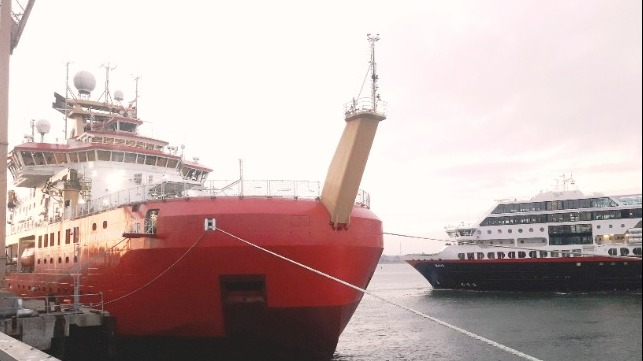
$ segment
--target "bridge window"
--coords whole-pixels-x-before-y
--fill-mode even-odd
[[[36,165],[46,165],[44,156],[42,152],[34,152],[33,155],[35,162]]]
[[[136,157],[137,157],[136,153],[131,153],[127,152],[129,153],[125,153],[124,157],[124,161],[127,163],[136,163]]]
[[[97,159],[100,161],[110,161],[110,151],[102,150],[97,150]]]
[[[148,165],[155,165],[158,157],[154,156],[147,155],[146,157],[145,164]]]
[[[168,159],[167,166],[167,168],[170,168],[174,169],[176,168],[178,164],[178,160],[176,159]]]

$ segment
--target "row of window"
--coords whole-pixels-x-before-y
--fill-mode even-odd
[[[539,223],[573,222],[580,221],[605,220],[610,219],[641,218],[643,214],[641,207],[632,209],[614,210],[607,211],[583,212],[576,212],[549,214],[524,215],[497,217],[488,217],[481,222],[481,226],[500,225],[528,224]]]
[[[40,259],[40,257],[37,261],[38,264],[44,263],[42,264],[48,264],[48,260],[46,258]],[[78,260],[77,256],[74,256],[73,258],[73,262],[77,264]],[[54,264],[54,258],[52,257],[53,258],[49,258],[49,264]],[[70,259],[67,255],[65,258],[65,263],[69,263],[70,261]],[[63,260],[62,261],[62,257],[58,257],[58,264],[61,264]]]
[[[517,203],[509,204],[500,204],[493,210],[493,214],[511,213],[520,212],[548,211],[557,210],[591,208],[615,207],[618,204],[608,197],[600,197],[598,198],[579,199],[567,200],[560,200],[540,202]]]
[[[106,137],[93,135],[90,138],[92,143],[116,145],[122,145],[126,146],[139,148],[143,149],[156,150],[161,151],[164,147],[161,145],[144,142],[140,140],[126,139],[110,137]],[[109,130],[116,130],[115,127],[107,127],[110,128],[115,128]],[[125,123],[121,123],[120,122],[121,126]],[[124,130],[123,128],[118,130]]]
[[[575,249],[562,251],[558,250],[550,251],[517,251],[504,252],[500,251],[496,252],[476,252],[458,253],[458,260],[481,260],[486,259],[490,260],[501,259],[523,259],[528,257],[531,258],[549,258],[572,257],[582,257],[582,249]],[[642,252],[642,247],[636,247],[631,250],[625,247],[618,248],[610,248],[607,253],[612,256],[629,256],[630,253],[637,256],[641,256]]]
[[[55,233],[51,233],[47,234],[38,236],[38,248],[52,247],[56,245]],[[73,227],[73,229],[66,229],[65,236],[65,244],[70,244],[73,239],[73,243],[79,243],[79,227]],[[57,241],[57,245],[60,245],[61,243],[60,231],[57,232],[58,237]],[[98,227],[96,223],[92,223],[92,231],[96,231]],[[102,228],[106,229],[108,224],[107,221],[102,221]]]
[[[19,151],[19,157],[14,157],[22,166],[45,165],[62,165],[66,164],[93,161],[106,161],[132,163],[171,168],[177,168],[180,163],[178,159],[154,155],[149,155],[130,152],[103,150],[97,150],[93,149],[89,150],[70,152]]]
[[[201,181],[206,179],[208,172],[203,170],[188,167],[178,159],[163,156],[151,155],[130,152],[103,150],[85,150],[87,151],[67,152],[55,152],[25,151],[15,152],[12,156],[12,161],[9,165],[9,169],[14,177],[14,180],[18,178],[17,172],[21,168],[25,166],[56,165],[63,165],[71,163],[79,163],[91,161],[107,161],[147,165],[173,169],[180,169],[182,176],[186,178]]]
[[[38,236],[38,243],[37,247],[40,248],[52,247],[56,245],[61,246],[61,239],[60,231],[57,232],[57,243],[54,232]],[[74,227],[72,232],[72,229],[66,229],[65,236],[65,244],[70,244],[73,239],[73,243],[79,243],[79,227]]]

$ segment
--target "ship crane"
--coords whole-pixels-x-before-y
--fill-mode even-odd
[[[9,59],[17,45],[24,30],[27,21],[35,0],[28,0],[24,1],[14,0],[0,0],[0,118],[0,155],[3,159],[7,159],[8,153],[8,121]],[[0,221],[0,281],[3,281],[6,273],[5,267],[6,261],[5,245],[6,239],[6,221]],[[4,175],[0,179],[0,204],[7,204],[7,164],[4,160],[1,164],[0,174]],[[6,208],[1,205],[0,219],[6,219]]]

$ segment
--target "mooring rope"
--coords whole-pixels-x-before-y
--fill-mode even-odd
[[[164,270],[156,276],[144,284],[137,288],[121,296],[111,300],[103,303],[105,305],[122,300],[123,299],[130,296],[148,286],[157,280],[162,276],[168,272],[186,256],[201,240],[207,232],[205,232],[196,239],[193,243],[183,254]]]
[[[262,251],[303,268],[319,275],[335,281],[348,287],[392,305],[413,313],[456,331],[470,337],[483,342],[500,349],[527,360],[536,361],[543,361],[539,359],[494,341],[453,325],[407,306],[394,302],[367,290],[335,277],[294,260],[262,247],[217,227],[217,230],[248,245]]]

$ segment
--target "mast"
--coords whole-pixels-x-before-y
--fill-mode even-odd
[[[376,71],[375,52],[375,43],[380,39],[378,33],[374,36],[367,34],[367,38],[370,44],[371,48],[371,58],[370,62],[371,66],[372,92],[371,90],[372,110],[377,111],[377,101],[379,96],[377,94],[378,85],[377,84],[378,76]]]
[[[370,69],[372,82],[371,95],[368,99],[354,99],[346,105],[345,120],[345,127],[328,170],[320,198],[322,203],[329,212],[331,225],[336,229],[347,229],[350,223],[350,215],[352,211],[374,138],[379,122],[386,118],[384,112],[376,110],[377,104],[380,100],[377,94],[377,81],[378,77],[375,70],[374,45],[379,38],[379,34],[375,36],[368,34],[367,38],[370,43],[371,49]]]

